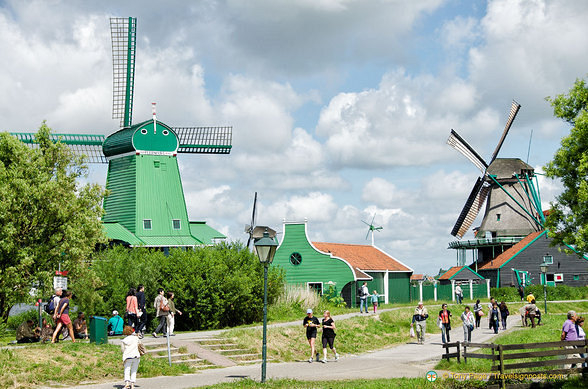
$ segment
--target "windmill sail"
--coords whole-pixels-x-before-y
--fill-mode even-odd
[[[490,164],[495,160],[505,139],[512,124],[517,114],[521,107],[522,106],[513,100],[511,107],[510,113],[505,128],[499,141],[492,155],[490,162]]]
[[[457,132],[452,129],[449,137],[446,143],[461,153],[473,163],[484,174],[488,166],[479,154],[460,136],[459,136]]]
[[[102,148],[105,136],[101,135],[79,134],[51,134],[50,137],[53,142],[60,142],[66,145],[75,153],[79,155],[86,155],[88,163],[108,163]],[[35,133],[10,133],[15,137],[32,148],[38,148],[38,143]]]
[[[172,127],[178,136],[179,144],[178,153],[197,153],[220,154],[229,154],[232,147],[232,127]]]
[[[130,17],[128,18],[111,18],[110,20],[112,43],[113,71],[113,119],[120,119],[120,127],[126,127],[131,126],[132,118],[134,87],[135,64],[136,44],[136,27],[137,19]]]
[[[476,182],[453,228],[451,234],[461,239],[470,227],[476,218],[484,204],[490,190],[490,186],[484,186],[484,179],[480,176]]]

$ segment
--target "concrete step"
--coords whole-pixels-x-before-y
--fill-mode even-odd
[[[214,344],[201,344],[203,347],[211,349],[221,349],[224,347],[235,347],[239,345],[235,343],[216,343]]]
[[[252,351],[249,349],[242,349],[236,348],[238,349],[228,349],[218,350],[221,354],[226,355],[226,356],[239,354],[244,352],[247,353]]]
[[[206,360],[199,358],[191,358],[187,359],[178,359],[172,360],[172,363],[182,363],[195,364],[199,364],[207,362]]]
[[[174,360],[180,360],[184,357],[189,357],[189,354],[172,353],[171,355],[171,359]],[[153,358],[158,359],[168,359],[168,357],[167,353],[163,355],[154,355]]]
[[[165,352],[167,355],[167,347],[165,348],[147,348],[147,352],[151,354],[159,353],[160,352]],[[177,347],[170,347],[171,352],[173,353],[179,351],[179,348]]]
[[[231,355],[227,355],[228,358],[235,360],[248,360],[255,359],[260,357],[260,354],[258,353],[252,353],[250,354],[243,354]]]

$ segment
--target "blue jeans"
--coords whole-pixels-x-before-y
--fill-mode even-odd
[[[450,332],[448,328],[449,324],[445,323],[443,323],[443,326],[441,330],[442,334],[442,343],[450,343]]]
[[[363,312],[363,308],[365,307],[365,312],[368,313],[368,308],[367,297],[365,298],[360,298],[360,312]]]

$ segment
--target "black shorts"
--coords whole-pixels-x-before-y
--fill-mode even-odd
[[[315,331],[316,332],[308,333],[306,335],[308,340],[310,340],[312,338],[316,338],[317,336],[317,332]]]
[[[328,344],[330,349],[333,349],[334,345],[334,337],[322,337],[322,344],[323,348],[327,348],[327,344]]]

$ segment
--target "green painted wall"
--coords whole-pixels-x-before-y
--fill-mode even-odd
[[[176,156],[138,155],[137,160],[137,215],[136,236],[190,236],[190,230],[187,212],[178,165]],[[143,227],[143,219],[152,219],[152,229],[146,231]],[[180,230],[173,229],[172,219],[180,219]]]
[[[366,271],[367,274],[374,278],[372,281],[367,281],[367,284],[370,295],[373,294],[373,291],[376,290],[380,296],[379,301],[384,302],[384,283],[385,273],[381,272],[370,272]],[[369,301],[371,307],[371,298]],[[359,302],[359,296],[358,298],[358,304]]]
[[[107,177],[106,189],[110,192],[104,201],[104,206],[105,214],[102,220],[105,222],[118,222],[131,232],[136,233],[136,156],[132,155],[125,157],[114,159],[109,162]]]
[[[389,303],[399,303],[410,302],[410,277],[411,273],[394,273],[390,272],[388,277],[389,287]]]
[[[306,235],[306,226],[303,222],[299,224],[286,224],[284,227],[284,234],[283,239],[276,252],[272,266],[277,266],[284,269],[287,283],[292,284],[306,285],[307,282],[323,282],[323,290],[327,289],[327,282],[331,281],[335,282],[338,293],[340,293],[345,285],[349,282],[354,280],[354,276],[350,267],[343,260],[332,258],[329,255],[320,253],[313,248],[309,242]],[[299,265],[293,265],[290,261],[290,255],[295,252],[299,253],[303,259]]]
[[[148,122],[138,128],[133,135],[132,140],[133,145],[136,150],[170,152],[175,152],[179,145],[178,140],[174,132],[160,122],[157,122],[157,127],[155,131],[154,130],[152,122]]]

